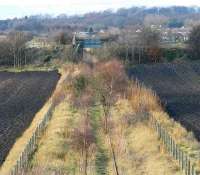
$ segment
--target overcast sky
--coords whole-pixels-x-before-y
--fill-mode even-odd
[[[48,14],[55,15],[62,14],[64,13],[69,15],[78,14],[82,14],[87,12],[96,11],[101,11],[107,9],[111,9],[115,10],[122,7],[141,6],[168,6],[172,5],[193,6],[200,6],[200,0],[0,0],[0,19],[19,17],[27,15],[42,14]]]

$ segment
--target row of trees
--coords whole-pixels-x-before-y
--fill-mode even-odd
[[[168,60],[164,57],[169,56],[172,61],[171,57],[182,57],[185,55],[186,58],[195,59],[200,59],[200,51],[199,47],[200,43],[200,25],[196,25],[193,29],[190,34],[189,40],[187,44],[187,48],[180,48],[177,50],[172,50],[165,48],[161,47],[161,37],[159,32],[150,28],[143,28],[142,30],[135,32],[136,30],[132,28],[126,29],[121,30],[121,34],[113,41],[106,43],[102,49],[96,49],[95,54],[100,58],[106,59],[116,57],[122,60],[126,64],[130,65],[132,64],[149,63],[153,63],[160,62]],[[34,56],[40,58],[39,53],[44,60],[49,60],[53,53],[57,57],[67,58],[66,57],[72,58],[71,57],[72,54],[70,49],[67,49],[68,47],[63,46],[64,49],[55,49],[47,53],[47,55],[40,53],[43,51],[37,51],[34,49],[26,48],[26,42],[32,39],[32,34],[25,32],[10,32],[6,39],[0,41],[0,65],[19,67],[28,63],[32,62]],[[53,36],[54,41],[55,41],[60,45],[67,45],[71,43],[72,34],[64,32],[56,32]]]
[[[10,32],[7,37],[7,39],[0,41],[0,64],[8,66],[8,65],[12,65],[15,67],[20,67],[27,64],[27,58],[28,50],[26,47],[26,42],[32,39],[32,35],[30,33],[20,32]]]
[[[188,46],[189,50],[189,55],[191,59],[199,60],[200,58],[200,25],[198,25],[192,28],[194,29],[191,31],[188,43],[189,47]]]
[[[139,31],[135,32],[137,30],[130,28],[121,30],[121,34],[119,35],[118,39],[113,42],[110,42],[104,45],[104,47],[98,50],[93,51],[99,58],[106,59],[116,57],[122,60],[125,64],[132,65],[130,64],[150,63],[163,62],[177,60],[181,58],[192,59],[192,60],[196,59],[200,59],[200,25],[195,25],[191,31],[188,42],[184,43],[186,47],[176,47],[176,46],[172,48],[168,47],[161,43],[161,35],[159,31],[154,29],[144,27],[144,28]]]
[[[116,41],[109,43],[106,44],[102,49],[98,50],[95,51],[95,55],[96,54],[101,58],[106,58],[104,59],[110,58],[117,57],[121,59],[127,64],[136,64],[154,62],[160,62],[162,58],[161,55],[161,51],[160,40],[161,42],[160,34],[158,31],[150,29],[151,28],[143,28],[141,31],[137,32],[132,32],[136,30],[132,29],[128,30],[122,30],[121,34],[120,35]]]

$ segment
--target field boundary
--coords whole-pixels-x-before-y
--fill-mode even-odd
[[[39,123],[32,135],[30,139],[23,150],[15,164],[9,173],[11,175],[17,175],[23,169],[28,167],[28,164],[30,156],[33,154],[36,148],[40,137],[43,133],[48,124],[49,120],[50,122],[52,112],[55,107],[53,104],[51,104],[48,109],[45,115],[44,116],[43,120]]]
[[[42,71],[46,72],[58,70],[58,68],[59,66],[52,67],[42,66],[30,67],[32,66],[26,66],[17,68],[11,67],[4,67],[0,66],[0,72],[10,72],[14,73],[27,72],[33,72],[31,71],[38,72],[44,72]]]
[[[53,93],[52,94],[49,99],[38,112],[35,116],[32,122],[28,128],[25,131],[22,136],[18,138],[7,156],[5,161],[1,167],[0,168],[0,174],[9,175],[16,175],[28,167],[29,161],[32,155],[36,149],[38,143],[41,136],[44,132],[46,127],[47,127],[48,123],[52,116],[52,112],[55,108],[56,104],[54,102],[54,96],[60,89],[63,82],[66,78],[68,74],[59,69],[60,77],[59,81],[58,81]]]
[[[175,141],[172,137],[162,125],[151,115],[149,117],[149,122],[151,126],[156,132],[158,136],[165,148],[165,149],[170,156],[173,157],[174,161],[175,159],[179,165],[181,169],[185,174],[186,175],[199,175],[200,173],[196,168],[195,163],[195,162],[191,160],[190,156],[184,151],[180,147]]]

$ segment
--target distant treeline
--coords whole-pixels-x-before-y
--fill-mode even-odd
[[[134,7],[126,9],[122,8],[115,12],[110,10],[106,10],[101,12],[96,12],[88,13],[84,15],[80,16],[76,15],[77,16],[68,16],[64,14],[60,15],[56,17],[52,17],[48,15],[40,15],[21,18],[10,19],[6,20],[0,20],[0,31],[6,31],[12,29],[20,31],[28,31],[37,33],[38,32],[48,32],[52,30],[68,30],[83,29],[89,26],[93,26],[96,30],[111,27],[117,27],[122,28],[128,25],[142,25],[150,22],[151,24],[155,23],[159,23],[165,26],[170,27],[181,27],[184,25],[191,25],[191,23],[199,21],[200,17],[200,7],[194,7],[174,6],[171,7],[159,7],[161,8],[156,7],[152,8],[140,7]]]

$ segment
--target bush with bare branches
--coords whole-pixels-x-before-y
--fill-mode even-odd
[[[86,114],[86,116],[80,123],[78,127],[74,129],[71,136],[72,144],[72,148],[80,152],[82,156],[83,158],[84,156],[84,174],[87,175],[88,158],[89,154],[89,150],[92,144],[95,144],[95,138],[92,127],[91,128],[90,120],[88,116],[88,114]]]
[[[116,60],[110,60],[112,61],[104,62],[100,63],[96,65],[96,69],[95,70],[96,74],[95,78],[96,78],[98,84],[96,87],[96,91],[99,97],[101,105],[102,105],[104,113],[104,128],[107,133],[108,131],[108,120],[110,109],[114,104],[116,101],[118,97],[123,96],[126,90],[126,86],[128,85],[128,81],[123,64]]]

